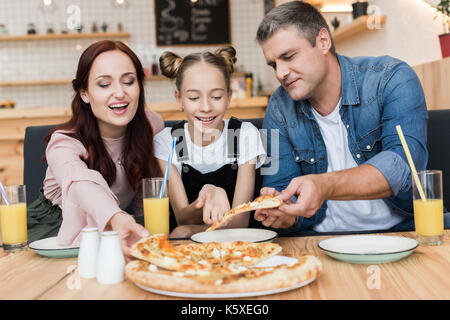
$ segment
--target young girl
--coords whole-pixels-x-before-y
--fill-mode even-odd
[[[250,122],[242,122],[234,118],[223,119],[231,99],[230,78],[234,68],[236,50],[232,47],[225,47],[213,52],[194,53],[182,58],[173,52],[164,52],[160,59],[160,67],[163,74],[170,79],[175,79],[176,88],[175,93],[176,101],[186,115],[188,121],[183,121],[171,128],[166,128],[155,136],[155,154],[162,170],[166,167],[171,147],[172,138],[177,137],[176,151],[173,156],[168,185],[171,204],[178,226],[171,234],[172,237],[184,237],[202,231],[222,217],[230,208],[253,199],[254,192],[255,170],[264,163],[266,155],[257,129]],[[248,227],[249,214],[243,214],[238,216],[229,223],[227,227]]]
[[[127,255],[131,243],[148,234],[144,227],[136,223],[134,218],[126,212],[127,208],[131,208],[135,216],[143,215],[141,181],[143,177],[161,176],[153,151],[153,136],[164,128],[162,118],[154,112],[145,111],[144,74],[142,66],[136,55],[122,42],[105,40],[94,43],[84,51],[80,58],[73,86],[75,93],[72,103],[72,117],[68,122],[58,126],[47,135],[46,159],[48,166],[41,195],[28,209],[29,241],[57,235],[60,245],[79,244],[81,231],[84,227],[97,227],[100,232],[111,229],[118,231],[123,251]]]

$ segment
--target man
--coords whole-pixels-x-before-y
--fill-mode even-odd
[[[278,209],[260,210],[255,213],[255,219],[283,234],[309,230],[325,232],[373,230],[414,230],[410,168],[395,127],[400,124],[404,133],[417,170],[424,170],[427,162],[426,135],[428,114],[422,87],[415,73],[406,63],[388,56],[350,58],[336,54],[329,27],[323,17],[312,5],[299,1],[292,1],[276,7],[265,16],[257,31],[257,39],[262,48],[267,64],[272,67],[281,85],[272,95],[265,116],[263,128],[270,130],[279,130],[279,148],[270,148],[272,135],[268,134],[268,155],[280,169],[276,174],[264,176],[262,194],[273,194],[278,196],[286,203]]]

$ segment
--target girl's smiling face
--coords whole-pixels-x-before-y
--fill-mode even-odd
[[[184,72],[180,90],[176,90],[175,94],[177,102],[182,108],[187,116],[189,132],[192,138],[197,134],[201,132],[202,140],[202,145],[210,144],[216,135],[222,132],[224,126],[223,119],[231,99],[231,92],[227,87],[224,75],[218,68],[208,63],[202,62],[198,62],[188,68]]]

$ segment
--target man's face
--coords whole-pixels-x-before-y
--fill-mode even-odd
[[[280,83],[288,92],[293,100],[297,101],[311,98],[325,77],[327,68],[327,64],[325,55],[329,50],[324,50],[323,46],[319,46],[316,38],[316,45],[314,48],[307,39],[301,36],[296,26],[291,25],[285,28],[280,29],[264,42],[261,46],[268,65],[274,69],[276,77]]]

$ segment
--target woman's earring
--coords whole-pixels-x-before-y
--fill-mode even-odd
[[[89,104],[89,100],[87,99],[83,99],[83,101],[87,104]]]

